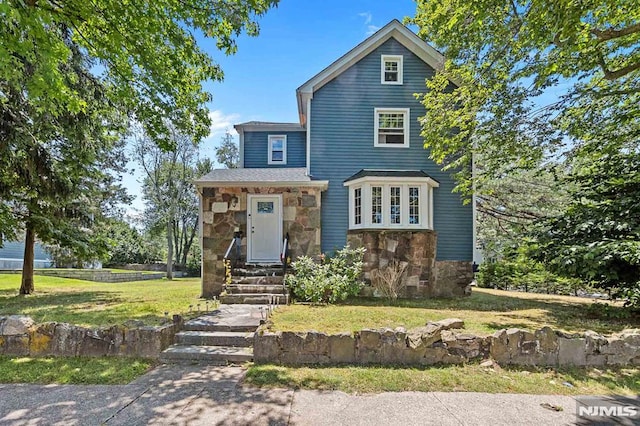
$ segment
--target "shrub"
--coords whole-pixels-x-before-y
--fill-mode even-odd
[[[285,283],[291,290],[296,300],[318,303],[334,303],[358,294],[363,285],[361,278],[365,248],[352,249],[347,246],[338,251],[331,257],[323,257],[320,263],[316,263],[308,256],[301,256],[291,265],[296,274],[288,274],[285,278]]]
[[[552,273],[546,269],[542,263],[520,256],[513,259],[504,259],[494,262],[488,262],[481,264],[478,276],[478,286],[483,287],[518,290],[527,292],[574,295],[581,289],[590,289],[587,284],[578,279],[562,277]]]
[[[371,270],[371,282],[374,289],[384,297],[391,301],[396,301],[405,286],[404,276],[409,262],[400,262],[394,259],[388,266],[383,269]]]

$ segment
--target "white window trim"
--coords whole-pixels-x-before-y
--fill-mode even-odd
[[[286,165],[287,161],[287,135],[268,135],[268,165]],[[283,139],[283,161],[272,161],[273,144],[272,143],[274,139]]]
[[[349,190],[349,229],[426,229],[433,230],[433,188],[438,187],[440,183],[430,178],[419,177],[411,178],[403,178],[365,177],[344,184]],[[390,223],[390,187],[401,187],[401,224]],[[376,186],[382,186],[382,224],[372,224],[371,188]],[[419,207],[420,224],[409,224],[409,187],[419,187],[420,194]],[[355,206],[354,195],[357,188],[361,188],[361,224],[355,224]]]
[[[403,55],[381,55],[381,84],[388,85],[403,85]],[[398,81],[385,81],[385,61],[396,61],[398,65]]]
[[[410,108],[374,108],[374,147],[389,148],[410,148]],[[379,113],[404,113],[403,127],[404,135],[404,144],[395,144],[379,143]]]

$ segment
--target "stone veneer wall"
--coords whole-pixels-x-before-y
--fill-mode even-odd
[[[243,232],[242,247],[242,254],[246,259],[247,194],[283,194],[283,234],[289,233],[290,252],[292,260],[301,255],[318,256],[321,251],[321,190],[313,187],[263,187],[225,187],[223,188],[204,188],[203,193],[203,221],[202,225],[203,237],[203,255],[202,296],[208,298],[219,295],[222,291],[224,279],[223,257],[233,236],[235,227]],[[227,204],[223,211],[217,212],[221,203]],[[234,207],[231,202],[235,196],[239,200]],[[214,203],[216,203],[216,212],[214,212]]]
[[[370,283],[371,271],[385,268],[391,260],[395,259],[409,263],[404,279],[405,289],[404,297],[456,297],[470,294],[470,284],[473,278],[472,266],[470,262],[454,261],[436,261],[437,232],[430,230],[393,230],[363,229],[348,231],[347,241],[351,247],[366,247],[366,252],[364,258],[364,279]],[[374,295],[373,288],[369,286],[363,290],[363,295],[370,296]]]
[[[6,317],[0,317],[0,355],[29,356],[86,356],[90,357],[113,356],[158,358],[161,352],[173,343],[175,335],[181,326],[181,318],[177,318],[174,323],[161,326],[114,326],[107,328],[92,329],[64,323],[49,322],[37,324],[28,316],[15,315]]]
[[[477,336],[460,330],[464,325],[461,320],[448,319],[410,330],[402,328],[390,329],[366,329],[352,333],[327,334],[313,331],[303,333],[281,331],[274,333],[260,328],[254,339],[254,362],[259,363],[270,363],[290,365],[322,364],[327,365],[350,364],[365,365],[369,364],[416,365],[461,364],[469,361],[491,359],[500,365],[555,366],[611,366],[640,365],[640,330],[627,330],[611,336],[603,336],[591,331],[579,334],[568,334],[546,327],[534,332],[517,329],[500,330],[490,336]]]

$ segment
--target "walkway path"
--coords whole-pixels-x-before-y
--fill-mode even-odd
[[[417,392],[385,393],[374,395],[349,395],[342,392],[328,392],[282,389],[260,389],[242,385],[244,370],[240,367],[162,365],[128,385],[112,386],[50,385],[0,385],[0,425],[244,425],[430,425],[561,425],[575,423],[575,398],[562,396],[464,393]],[[562,407],[563,411],[556,412],[542,407],[544,403]]]

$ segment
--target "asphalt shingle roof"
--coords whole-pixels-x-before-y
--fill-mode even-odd
[[[430,178],[438,182],[434,179],[425,172],[421,170],[371,170],[363,169],[351,176],[344,181],[345,183],[354,180],[364,177],[392,177],[396,178],[411,177],[419,177]]]
[[[195,181],[196,184],[202,186],[209,185],[249,182],[254,183],[264,183],[268,185],[270,183],[285,183],[289,182],[297,184],[302,184],[306,182],[316,182],[311,177],[306,174],[306,168],[238,168],[236,169],[217,169],[200,178]]]

